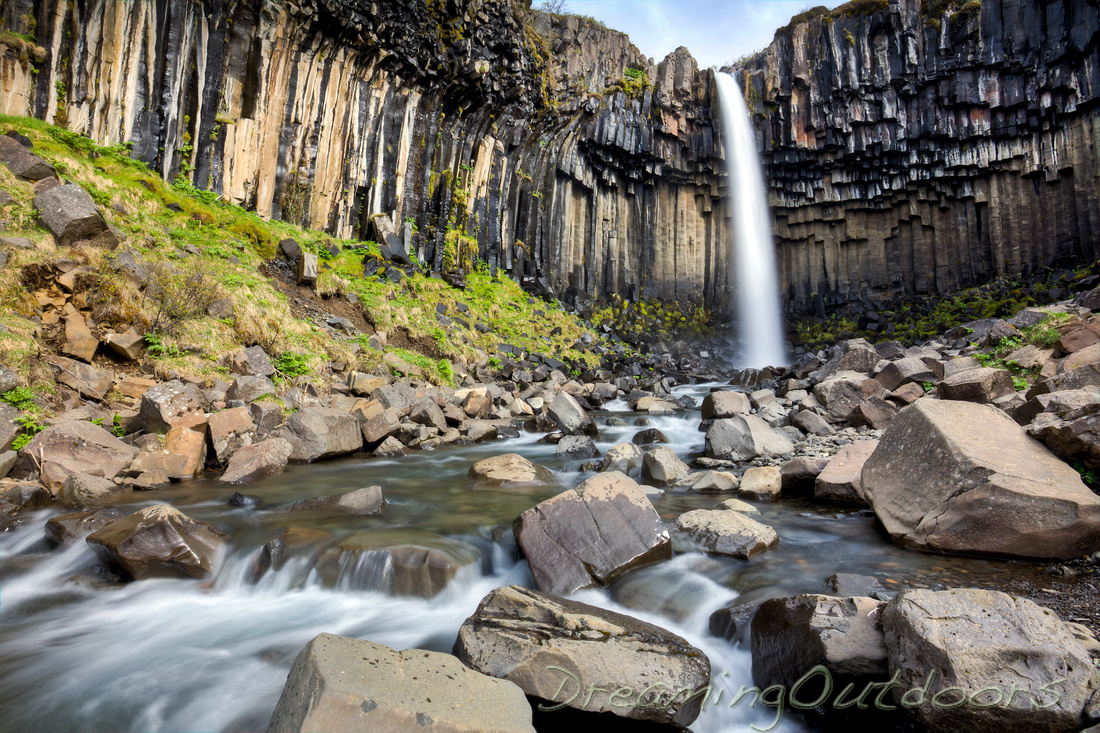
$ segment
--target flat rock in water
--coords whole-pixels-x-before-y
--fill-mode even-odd
[[[533,463],[519,454],[512,453],[496,456],[478,461],[469,470],[469,476],[484,484],[503,487],[519,485],[541,484],[550,482],[553,478],[550,470]]]
[[[312,512],[338,514],[369,515],[378,513],[385,504],[380,486],[369,486],[354,491],[333,495],[314,498],[300,501],[285,507],[284,511],[301,512]]]
[[[972,589],[956,589],[944,591],[906,590],[885,606],[881,618],[891,673],[897,674],[900,683],[893,691],[894,700],[900,703],[908,690],[925,689],[924,702],[910,709],[923,724],[936,731],[997,731],[1001,733],[1033,733],[1037,731],[1078,731],[1082,725],[1082,712],[1092,695],[1097,694],[1098,680],[1093,661],[1070,627],[1049,610],[1030,601],[995,591]],[[966,701],[963,705],[931,704],[937,699],[942,703]],[[914,692],[908,702],[920,702]]]
[[[734,473],[711,470],[707,471],[695,472],[688,475],[675,482],[670,488],[671,491],[719,492],[735,492],[740,484],[740,480]]]
[[[136,580],[157,577],[204,578],[211,572],[217,550],[229,536],[213,525],[194,520],[169,505],[158,504],[106,525],[88,536],[86,540],[98,557],[130,578]]]
[[[680,515],[673,524],[674,529],[682,532],[711,553],[725,555],[746,559],[767,549],[778,541],[778,537],[773,528],[746,517],[742,512],[698,509]]]
[[[618,472],[608,472],[592,477],[571,490],[562,493],[526,511],[515,520],[513,529],[517,542],[526,556],[539,588],[548,592],[567,594],[588,586],[609,584],[628,570],[671,558],[671,542],[663,523],[642,489],[632,479]]]
[[[447,538],[422,533],[404,532],[395,539],[383,531],[353,535],[327,550],[318,558],[315,568],[325,586],[347,589],[380,591],[395,596],[431,598],[440,593],[462,568],[478,562],[481,556],[477,549],[468,544]]]
[[[996,407],[968,402],[921,400],[902,410],[884,433],[872,455],[865,462],[861,476],[862,491],[891,537],[904,544],[936,551],[1067,560],[1100,551],[1100,503],[1073,468],[1063,462]]]
[[[121,511],[113,507],[102,507],[102,508],[72,512],[52,517],[47,521],[45,529],[45,538],[50,545],[56,547],[70,544],[125,516]]]
[[[690,472],[688,466],[680,460],[671,449],[662,446],[646,452],[643,456],[642,478],[648,483],[661,487],[674,483],[687,476]]]
[[[782,487],[781,472],[779,468],[770,466],[748,468],[742,477],[739,489],[740,494],[748,498],[760,501],[773,501],[779,497]]]
[[[643,452],[638,446],[631,443],[618,443],[609,449],[600,462],[599,469],[602,472],[615,471],[628,474],[641,467],[643,459]]]
[[[368,641],[322,633],[311,641],[297,656],[267,729],[271,733],[307,733],[313,731],[441,731],[452,732],[533,733],[531,708],[521,689],[515,684],[476,672],[451,655],[419,649],[399,651]]]
[[[83,510],[103,505],[112,501],[128,491],[123,487],[108,479],[81,473],[73,473],[66,478],[61,487],[58,499],[62,506],[71,509]]]
[[[530,697],[594,713],[610,713],[623,718],[686,727],[699,715],[711,670],[708,658],[684,639],[654,625],[618,613],[513,585],[491,591],[461,627],[453,651],[465,664],[485,674],[514,682]],[[590,685],[603,690],[589,696]]]

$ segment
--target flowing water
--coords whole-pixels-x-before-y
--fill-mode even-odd
[[[513,440],[412,454],[396,461],[358,457],[307,466],[291,466],[284,474],[245,488],[265,506],[380,484],[387,500],[385,511],[377,517],[308,518],[259,508],[226,506],[231,490],[201,479],[161,492],[135,493],[128,511],[164,500],[231,533],[233,539],[209,581],[147,580],[118,586],[98,580],[95,558],[83,541],[49,553],[42,540],[44,522],[53,512],[40,512],[23,528],[0,536],[3,577],[0,587],[0,727],[6,731],[244,731],[265,729],[296,653],[321,632],[364,638],[396,648],[423,648],[449,652],[462,622],[493,587],[515,583],[535,587],[525,560],[517,560],[507,540],[511,521],[521,512],[585,478],[579,462],[556,458],[553,447],[529,434]],[[679,544],[673,561],[630,573],[609,589],[581,591],[576,599],[639,617],[674,631],[704,650],[712,664],[716,693],[692,729],[696,731],[745,731],[769,727],[777,716],[774,708],[727,705],[741,686],[751,686],[750,653],[708,633],[708,615],[738,596],[748,599],[822,590],[825,577],[839,571],[871,574],[883,579],[922,577],[929,586],[950,574],[994,578],[1011,566],[1030,573],[1034,566],[945,558],[901,550],[884,539],[868,512],[835,512],[795,500],[756,505],[781,538],[781,544],[749,561],[707,556]],[[372,589],[385,568],[345,565],[335,586],[325,586],[305,556],[254,579],[253,567],[261,545],[286,527],[304,525],[328,531],[335,537],[378,532],[397,542],[444,536],[478,548],[482,560],[465,568],[433,599],[397,598]],[[555,470],[556,485],[535,489],[477,489],[465,474],[476,459],[515,451]],[[703,449],[698,411],[649,418],[682,458]],[[597,420],[623,424],[601,425],[600,452],[642,430],[629,412],[603,412]],[[665,520],[693,508],[711,508],[726,496],[667,494],[652,501]],[[676,389],[700,399],[708,385]],[[801,730],[788,714],[776,730]]]
[[[725,146],[732,224],[736,302],[737,364],[741,367],[759,368],[787,363],[780,303],[778,278],[765,183],[749,113],[740,89],[732,75],[717,72],[715,76],[721,110],[722,133]]]

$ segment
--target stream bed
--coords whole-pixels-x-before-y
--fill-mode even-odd
[[[226,504],[234,490],[205,479],[176,484],[167,490],[130,494],[124,512],[166,501],[195,519],[215,524],[233,537],[208,580],[147,580],[121,585],[99,580],[95,556],[83,541],[50,552],[42,538],[46,520],[59,511],[37,512],[22,528],[0,535],[0,659],[0,721],[10,731],[264,731],[296,654],[320,632],[359,637],[398,649],[419,648],[450,652],[459,627],[492,588],[515,583],[535,588],[527,563],[517,559],[508,537],[512,520],[527,509],[593,475],[578,471],[582,462],[558,459],[553,445],[537,442],[541,435],[524,433],[520,438],[414,453],[400,459],[353,457],[318,464],[289,466],[285,474],[241,488],[260,503],[237,508]],[[1041,567],[1032,564],[921,554],[892,545],[871,513],[816,506],[806,499],[783,499],[774,503],[753,502],[779,535],[780,544],[748,561],[704,555],[678,543],[673,561],[632,572],[607,589],[580,591],[573,598],[651,621],[687,638],[711,658],[713,688],[726,690],[719,704],[706,704],[692,731],[746,731],[770,727],[778,715],[774,708],[727,705],[742,685],[752,686],[750,653],[708,633],[709,614],[740,596],[746,599],[824,591],[824,580],[837,571],[874,575],[890,590],[912,587],[999,586],[1011,578],[1042,583]],[[337,583],[327,586],[306,561],[296,558],[255,580],[253,568],[262,545],[290,525],[324,529],[337,539],[355,533],[383,533],[397,542],[415,542],[429,534],[460,540],[480,550],[481,560],[463,568],[441,593],[430,599],[393,597],[371,588],[360,567],[342,567]],[[554,470],[555,485],[526,489],[478,489],[466,473],[476,460],[512,451]],[[374,485],[381,485],[387,506],[377,517],[305,517],[262,507]],[[648,418],[682,459],[703,451],[698,410]],[[601,452],[643,430],[619,400],[594,415],[601,428],[597,443]],[[711,508],[731,494],[664,494],[652,502],[666,522],[691,509]],[[676,388],[700,401],[712,384]],[[804,730],[788,713],[774,730]],[[626,424],[611,426],[604,422],[613,414]]]

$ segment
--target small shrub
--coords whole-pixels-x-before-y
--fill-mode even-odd
[[[274,365],[277,371],[286,377],[291,378],[308,374],[310,370],[306,362],[306,356],[293,352],[286,351],[281,353],[275,361]]]
[[[0,399],[22,412],[36,412],[39,406],[34,402],[35,394],[25,387],[16,387],[0,395]]]
[[[165,261],[146,263],[148,273],[145,291],[142,296],[142,307],[147,313],[149,332],[170,333],[177,328],[182,321],[204,315],[216,295],[215,283],[203,272],[183,271]]]

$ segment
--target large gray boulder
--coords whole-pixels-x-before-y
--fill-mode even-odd
[[[644,480],[656,486],[667,486],[685,477],[691,472],[689,468],[671,449],[661,446],[645,453],[643,457],[642,476]]]
[[[754,684],[762,688],[773,685],[783,685],[789,690],[816,666],[821,665],[833,676],[835,689],[851,681],[860,689],[874,678],[883,678],[887,670],[887,653],[877,616],[883,604],[869,597],[838,597],[816,594],[807,594],[764,601],[753,616],[751,630],[752,666]],[[800,700],[814,700],[820,694],[824,679],[811,676],[799,694]]]
[[[59,245],[68,245],[79,240],[91,240],[108,229],[92,198],[77,184],[71,183],[53,187],[35,196],[34,206],[42,223],[51,231]]]
[[[904,409],[889,426],[861,472],[862,491],[894,541],[929,550],[1037,558],[1071,559],[1100,550],[1100,503],[1075,472],[996,407],[966,402],[921,400]]]
[[[900,593],[881,613],[890,671],[900,683],[893,691],[894,700],[907,707],[932,731],[997,731],[1001,733],[1073,732],[1083,728],[1082,711],[1098,687],[1096,669],[1088,652],[1068,626],[1051,611],[1028,600],[993,591],[974,589],[957,589],[945,591],[911,590]]]
[[[270,438],[260,442],[245,446],[236,451],[230,459],[224,473],[218,478],[219,482],[228,484],[245,483],[280,474],[284,471],[292,451],[291,443],[281,438]]]
[[[867,506],[867,501],[862,490],[861,476],[864,464],[877,447],[879,441],[863,440],[845,446],[835,454],[815,480],[814,497],[819,501]]]
[[[1015,392],[1011,373],[1006,370],[984,367],[955,374],[939,383],[937,389],[941,398],[947,400],[957,400],[988,404]]]
[[[710,663],[706,656],[684,639],[654,625],[621,614],[512,585],[491,591],[461,627],[453,651],[465,664],[485,674],[514,682],[530,697],[542,699],[550,710],[570,707],[594,713],[610,713],[627,719],[653,722],[681,727],[689,725],[699,714],[710,680]],[[603,692],[588,693],[592,686]]]
[[[267,729],[271,733],[305,733],[317,731],[439,731],[443,733],[533,733],[531,708],[522,690],[513,683],[487,676],[469,668],[451,655],[419,649],[399,651],[368,641],[323,633],[312,640],[297,656]]]
[[[548,403],[547,408],[550,417],[557,423],[563,434],[570,435],[581,433],[592,436],[598,434],[598,428],[587,413],[579,404],[574,397],[565,391],[561,391]]]
[[[1079,463],[1088,469],[1100,469],[1100,413],[1094,413],[1074,420],[1057,420],[1027,428],[1029,433],[1040,440],[1055,454],[1066,461]],[[1094,394],[1093,401],[1098,398]]]
[[[276,370],[269,357],[261,346],[257,345],[240,350],[229,357],[230,370],[237,375],[268,378],[274,375]]]
[[[360,450],[363,446],[363,437],[358,421],[350,414],[329,408],[311,406],[303,408],[291,415],[278,435],[292,445],[290,460],[296,462],[311,462],[346,455]]]
[[[52,517],[47,521],[45,529],[45,540],[53,547],[68,545],[98,530],[107,525],[124,517],[121,511],[113,507],[102,507],[100,508],[66,513]]]
[[[640,447],[631,443],[618,443],[610,448],[601,460],[599,468],[600,472],[615,471],[628,474],[641,467],[643,460],[643,452]]]
[[[885,396],[885,391],[879,383],[863,374],[848,372],[840,372],[814,386],[814,395],[820,404],[825,407],[830,420],[837,422],[847,420],[849,414],[865,400],[873,396],[881,397]]]
[[[513,529],[517,542],[526,556],[539,588],[547,592],[567,594],[592,585],[608,585],[628,570],[672,558],[670,538],[659,516],[639,485],[623,473],[609,472],[592,477],[574,488],[549,499],[526,511],[515,520]]]
[[[156,577],[181,577],[204,578],[211,572],[218,549],[229,536],[213,525],[194,520],[169,505],[157,504],[106,525],[88,536],[86,540],[98,557],[130,579],[138,580]]]
[[[139,418],[146,431],[164,433],[175,427],[193,425],[205,420],[203,397],[199,389],[195,385],[178,381],[172,381],[151,387],[142,396],[139,411]]]
[[[75,473],[68,476],[62,484],[58,499],[62,506],[70,509],[81,510],[88,509],[108,504],[122,494],[129,493],[128,489],[108,479],[81,473]]]
[[[38,181],[52,177],[56,175],[56,170],[45,160],[31,152],[18,141],[4,134],[0,139],[0,161],[6,165],[14,175],[22,179],[32,181]]]
[[[48,469],[48,464],[55,464],[66,473],[82,473],[111,479],[129,466],[137,454],[137,449],[124,443],[100,426],[85,421],[66,421],[48,428],[34,437],[21,451],[17,469],[25,473],[38,468]]]
[[[706,454],[710,457],[724,460],[745,461],[761,456],[777,456],[792,452],[795,448],[790,439],[781,431],[773,428],[755,415],[736,415],[732,417],[715,421],[708,430],[706,436]]]
[[[725,555],[746,559],[767,549],[778,541],[778,537],[774,529],[750,518],[738,511],[698,509],[687,512],[679,516],[672,525],[674,529],[685,534],[710,553]]]
[[[749,414],[751,410],[751,404],[749,398],[745,393],[727,390],[712,392],[705,396],[701,405],[701,419],[722,419],[731,417],[738,414]]]

